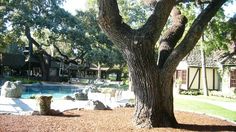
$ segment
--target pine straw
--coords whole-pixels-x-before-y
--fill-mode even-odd
[[[133,110],[132,108],[118,108],[120,109],[108,110],[95,111],[83,110],[73,110],[64,112],[65,116],[27,116],[5,115],[0,115],[0,132],[61,132],[103,132],[118,131],[122,132],[135,131],[144,131],[142,132],[151,131],[236,131],[236,125],[234,124],[220,119],[198,114],[193,113],[176,111],[175,114],[178,121],[180,123],[179,128],[164,128],[142,129],[138,129],[134,127],[131,121]]]

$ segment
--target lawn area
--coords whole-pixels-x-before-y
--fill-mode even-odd
[[[229,110],[219,106],[208,103],[201,101],[189,99],[186,99],[177,97],[176,99],[175,97],[174,104],[175,110],[191,111],[193,112],[202,113],[206,113],[207,115],[211,115],[225,118],[231,121],[232,121],[236,122],[236,112],[234,111]],[[203,99],[209,100],[213,100],[214,96],[213,98],[207,97],[206,97]],[[224,101],[230,101],[226,99],[220,99],[220,101],[226,100]],[[196,96],[192,98],[197,98]]]

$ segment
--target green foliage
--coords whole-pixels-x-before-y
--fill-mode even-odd
[[[189,89],[191,90],[180,90],[180,94],[183,95],[196,95],[194,96],[198,95],[202,95],[203,93],[201,91],[197,90]]]
[[[28,43],[23,37],[25,37],[25,32],[26,26],[30,28],[34,38],[39,43],[41,47],[46,47],[58,40],[54,38],[64,38],[65,40],[67,33],[75,30],[78,36],[81,28],[78,20],[73,16],[60,7],[65,0],[33,0],[35,1],[30,0],[26,1],[27,0],[15,0],[6,2],[5,7],[0,9],[0,15],[3,19],[0,23],[4,27],[9,27],[7,28],[3,28],[0,30],[2,33],[1,37],[3,38],[1,43],[5,44],[17,44]]]
[[[207,53],[209,54],[211,51],[216,50],[223,50],[227,51],[229,50],[228,47],[230,44],[230,36],[229,36],[231,32],[231,28],[228,23],[227,21],[226,23],[226,18],[224,14],[224,10],[222,9],[220,9],[217,13],[216,15],[210,22],[207,29],[206,29],[204,33],[205,33],[205,39],[204,44],[206,52]]]
[[[146,7],[142,1],[130,0],[119,0],[118,3],[120,12],[123,18],[123,21],[128,24],[133,28],[136,29],[142,26],[146,21],[148,17],[151,13],[151,9],[147,6]]]
[[[230,45],[230,34],[233,28],[233,26],[230,26],[224,13],[224,9],[223,11],[222,7],[212,19],[209,23],[207,28],[205,29],[204,34],[204,49],[208,55],[209,54],[215,50],[223,50],[227,51],[229,50],[228,46]],[[198,6],[193,3],[188,3],[186,4],[181,4],[179,7],[184,15],[187,17],[188,21],[187,26],[186,24],[186,29],[189,29],[196,17],[198,13],[199,12],[195,9],[201,10],[199,6],[198,4]]]
[[[117,64],[121,64],[125,63],[121,54],[113,45],[113,44],[100,29],[96,19],[96,11],[91,9],[87,12],[85,12],[77,11],[76,18],[81,21],[81,24],[85,32],[84,31],[85,36],[82,40],[82,42],[80,38],[81,43],[73,43],[76,44],[74,48],[76,48],[81,52],[85,53],[84,58],[87,63],[95,63],[95,64],[99,63],[103,65],[111,67]]]
[[[17,81],[21,81],[23,85],[24,84],[30,84],[40,82],[38,80],[30,79],[21,77],[17,77],[11,76],[12,77],[7,77],[6,80],[9,81],[14,81],[12,82]]]

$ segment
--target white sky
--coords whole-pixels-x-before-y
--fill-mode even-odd
[[[64,9],[68,11],[74,15],[76,14],[76,10],[85,10],[86,8],[87,0],[66,0],[65,4],[64,5]]]
[[[86,6],[87,0],[66,0],[66,3],[64,5],[64,9],[68,11],[74,15],[76,14],[76,10],[86,10]],[[232,15],[236,14],[236,0],[234,0],[233,4],[228,4],[228,6],[223,8],[225,9],[225,14],[228,16],[234,16]]]

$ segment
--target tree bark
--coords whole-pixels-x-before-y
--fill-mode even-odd
[[[127,57],[129,61],[128,60],[128,65],[131,73],[132,83],[132,87],[134,88],[134,92],[136,96],[135,103],[136,103],[135,107],[134,122],[137,126],[143,128],[159,127],[176,126],[177,122],[174,115],[173,110],[173,100],[172,89],[173,85],[171,80],[172,76],[171,74],[160,75],[159,70],[155,64],[154,58],[146,59],[144,58],[149,58],[149,52],[146,52],[146,55],[140,54],[140,50],[132,51],[136,57],[131,56]],[[163,80],[162,77],[167,76],[164,78],[171,78],[168,80]],[[143,61],[145,63],[139,63]]]

